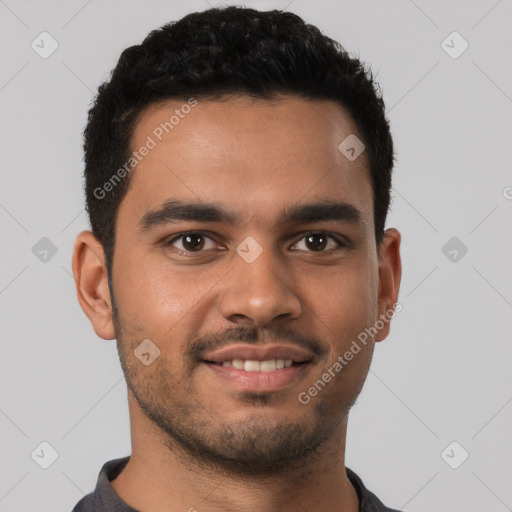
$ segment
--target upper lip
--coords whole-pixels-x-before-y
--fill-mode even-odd
[[[248,345],[240,344],[238,345],[231,345],[212,352],[206,353],[203,359],[205,361],[220,363],[236,359],[245,360],[250,360],[263,361],[277,359],[291,360],[298,363],[313,361],[315,356],[309,351],[296,346],[276,345]]]

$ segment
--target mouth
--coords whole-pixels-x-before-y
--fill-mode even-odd
[[[234,345],[206,355],[201,362],[209,368],[215,378],[220,378],[224,383],[234,387],[240,391],[265,392],[280,390],[295,383],[306,375],[316,359],[315,355],[299,347],[262,345],[258,346],[240,345]]]
[[[270,359],[262,361],[246,359],[247,360],[239,359],[233,359],[220,362],[208,361],[204,361],[207,363],[219,365],[226,367],[230,367],[248,372],[271,372],[291,367],[295,365],[306,364],[306,362],[297,362],[290,359]]]

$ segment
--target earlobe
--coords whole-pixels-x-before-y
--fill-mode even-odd
[[[97,335],[104,339],[115,339],[115,334],[112,316],[111,300],[104,254],[103,246],[91,231],[83,231],[76,238],[73,251],[72,266],[78,300],[82,309],[91,322],[93,328]]]
[[[400,250],[401,236],[398,230],[394,228],[390,228],[385,231],[383,240],[380,247],[379,256],[379,286],[378,307],[379,317],[384,325],[375,336],[375,342],[384,340],[389,335],[390,327],[390,316],[396,303],[397,304],[402,272]]]

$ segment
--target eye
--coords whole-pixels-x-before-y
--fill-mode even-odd
[[[172,246],[177,249],[180,255],[185,256],[195,253],[200,253],[210,249],[221,248],[211,237],[201,232],[186,232],[178,235],[169,240],[164,244],[167,246]],[[309,252],[324,253],[347,247],[349,245],[330,233],[320,231],[306,233],[295,246],[302,244],[306,247],[291,250],[305,250]]]
[[[336,249],[336,244],[340,248],[347,247],[347,244],[343,242],[338,238],[331,234],[320,231],[315,232],[311,232],[306,234],[298,243],[299,244],[304,240],[304,244],[307,250],[311,252],[330,252],[325,250],[329,243],[330,242],[334,242],[335,245],[334,250]]]
[[[173,238],[166,243],[166,245],[173,245],[178,242],[182,247],[175,247],[182,252],[202,252],[203,249],[211,249],[217,247],[218,244],[215,243],[214,240],[203,233],[199,232],[186,232],[188,233],[183,233]],[[208,247],[208,243],[205,241],[210,241],[210,247]]]

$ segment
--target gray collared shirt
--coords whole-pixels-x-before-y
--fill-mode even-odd
[[[130,457],[126,457],[112,460],[105,463],[100,471],[95,491],[83,497],[75,506],[72,512],[140,512],[125,503],[118,495],[111,486],[110,482],[118,476],[129,461]],[[379,499],[365,487],[361,479],[350,469],[346,468],[347,475],[357,492],[359,498],[360,504],[359,512],[400,512],[394,509],[390,509],[383,505]]]

